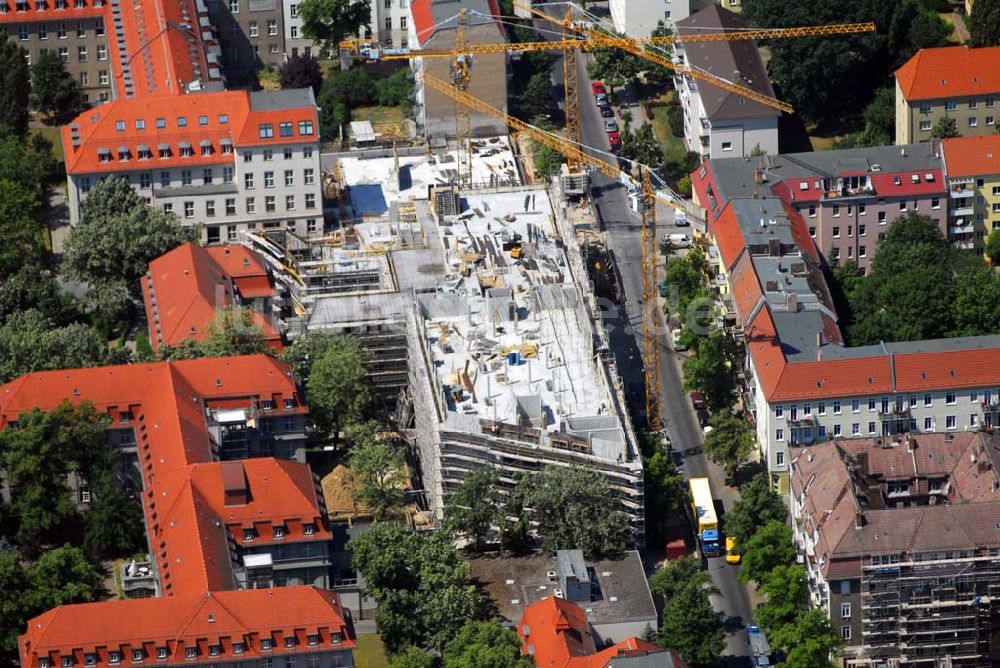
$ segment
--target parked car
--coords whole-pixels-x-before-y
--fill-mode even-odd
[[[704,410],[706,406],[704,396],[702,392],[696,391],[692,391],[689,395],[693,406],[695,410],[699,411]]]
[[[606,90],[603,82],[599,81],[595,81],[591,83],[592,92],[595,96],[599,94],[606,94]]]
[[[611,106],[607,105],[608,104],[604,104],[599,107],[602,117],[609,118],[614,118],[614,112]]]
[[[607,96],[604,92],[599,94],[595,95],[595,100],[598,105],[608,104]]]
[[[688,226],[689,222],[685,212],[678,209],[679,210],[675,210],[674,216],[674,220],[675,226],[681,227],[682,226]]]
[[[621,147],[622,141],[620,134],[617,132],[611,132],[608,137],[609,139],[609,143],[612,149],[617,149]]]
[[[615,133],[619,132],[619,126],[615,120],[611,119],[605,121],[605,126],[606,132],[611,133]]]
[[[708,433],[712,428],[710,424],[711,415],[707,409],[702,409],[697,411],[697,415],[700,425],[703,429],[704,433]]]
[[[684,344],[681,338],[682,333],[682,329],[673,329],[672,332],[672,336],[673,346],[676,351],[684,351],[688,349],[688,346]]]
[[[691,248],[691,240],[687,235],[678,233],[669,234],[667,238],[674,247],[678,249]]]
[[[736,539],[732,536],[726,536],[725,546],[726,550],[725,559],[726,563],[736,565],[741,562],[741,555],[735,551],[736,547]]]

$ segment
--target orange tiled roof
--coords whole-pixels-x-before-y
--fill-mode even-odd
[[[972,177],[996,174],[1000,174],[1000,134],[995,133],[981,136],[952,138],[943,140],[943,155],[949,177]]]
[[[248,660],[269,656],[337,649],[350,650],[357,645],[349,636],[337,594],[312,587],[294,587],[208,592],[175,597],[112,601],[60,606],[30,620],[26,633],[19,638],[20,664],[26,668],[37,668],[39,658],[48,658],[51,665],[59,665],[63,656],[73,656],[76,665],[85,665],[85,654],[96,654],[96,665],[108,665],[109,651],[121,651],[121,664],[132,663],[132,650],[142,650],[146,660],[156,660],[158,648],[167,648],[167,663],[192,662],[184,656],[186,649],[196,646],[200,662],[211,656],[209,646],[219,645],[219,660]],[[261,638],[272,638],[274,651],[261,651]],[[296,637],[294,649],[285,648],[284,637]],[[308,635],[318,634],[318,645],[310,645]],[[242,653],[235,655],[233,643],[243,643]]]
[[[21,23],[33,20],[76,20],[90,18],[103,17],[105,13],[104,2],[99,0],[24,0],[20,3],[16,0],[0,0],[0,24]]]
[[[958,96],[1000,94],[1000,47],[971,49],[965,45],[935,48],[921,49],[896,71],[895,76],[904,98],[909,101],[940,99]]]
[[[193,243],[187,243],[168,252],[151,262],[142,286],[151,346],[157,351],[163,343],[176,345],[187,339],[200,340],[204,338],[206,325],[212,321],[218,309],[238,303],[233,289],[234,285],[244,299],[275,296],[268,272],[258,254],[241,246],[229,246],[205,248]],[[281,335],[265,314],[254,311],[254,322],[260,326],[265,337],[276,350],[282,350]]]

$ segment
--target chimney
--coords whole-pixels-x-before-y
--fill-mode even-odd
[[[862,530],[864,523],[864,516],[862,510],[858,508],[855,513],[855,519],[854,526],[856,530]]]
[[[786,310],[790,312],[795,312],[798,310],[797,297],[797,293],[786,293]]]
[[[825,339],[825,335],[823,331],[819,330],[816,334],[816,343],[817,347],[822,347],[826,343]]]

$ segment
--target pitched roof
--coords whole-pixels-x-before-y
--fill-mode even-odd
[[[1000,174],[1000,134],[995,133],[981,136],[951,138],[942,141],[943,153],[949,177],[970,177]]]
[[[678,45],[683,49],[689,66],[708,72],[728,81],[737,83],[769,97],[774,97],[774,93],[755,41],[745,40],[730,41],[725,40],[714,42],[683,42]],[[698,89],[707,117],[712,120],[777,117],[782,116],[779,110],[718,87],[706,81],[699,81]],[[718,3],[711,3],[703,9],[677,22],[676,27],[679,35],[703,33],[707,31],[737,31],[746,29],[749,25],[742,17],[725,9]]]
[[[121,600],[58,606],[29,621],[26,633],[19,638],[21,665],[27,668],[37,666],[39,657],[74,656],[76,665],[84,665],[84,653],[96,653],[104,664],[109,650],[120,651],[124,655],[134,649],[144,650],[148,658],[155,658],[155,648],[167,647],[169,663],[185,661],[185,648],[197,647],[202,658],[208,655],[207,645],[221,645],[220,661],[233,656],[233,642],[243,642],[242,660],[261,657],[260,638],[271,638],[286,652],[315,652],[317,647],[307,644],[306,634],[318,634],[322,648],[351,649],[357,645],[349,636],[337,594],[312,587],[290,587],[209,592],[164,598]],[[283,638],[293,635],[299,640],[294,650],[283,648]]]
[[[276,296],[267,270],[258,254],[241,246],[204,247],[188,242],[168,252],[152,261],[141,284],[145,305],[151,346],[157,351],[162,343],[176,345],[187,339],[201,340],[206,336],[205,328],[215,317],[217,309],[239,303],[236,293],[244,299]],[[281,335],[264,313],[254,311],[253,318],[267,340],[278,350],[282,349]]]
[[[598,653],[585,612],[576,604],[557,597],[551,596],[526,607],[517,629],[523,644],[522,653],[531,657],[539,668],[608,668],[616,658],[654,654],[663,655],[664,661],[658,664],[672,668],[684,668],[685,664],[677,655],[660,646],[632,637],[604,649]]]
[[[972,49],[964,45],[921,49],[895,72],[896,80],[905,99],[909,101],[939,99],[960,96],[1000,94],[1000,47],[989,47]]]
[[[454,30],[457,25],[457,18],[460,11],[465,10],[464,24],[467,28],[493,24],[497,29],[496,41],[503,41],[507,36],[499,18],[500,12],[496,0],[410,0],[410,10],[417,39],[420,44],[425,44],[438,32],[444,30]]]

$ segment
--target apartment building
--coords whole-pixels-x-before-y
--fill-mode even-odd
[[[778,121],[781,111],[690,76],[680,75],[673,78],[684,112],[685,143],[689,151],[698,152],[703,158],[751,155],[754,151],[775,155],[778,151]],[[773,98],[774,93],[755,41],[676,42],[674,48],[674,61],[683,65],[700,69]],[[712,2],[703,9],[676,23],[678,35],[746,30],[749,25],[740,16]]]
[[[468,43],[497,43],[506,40],[506,33],[499,17],[500,12],[495,0],[413,0],[409,6],[412,17],[409,39],[410,49],[449,50],[455,46],[459,12],[464,11],[465,36]],[[456,131],[455,102],[447,95],[425,88],[420,77],[425,73],[446,81],[450,81],[452,65],[447,58],[411,59],[415,75],[415,98],[414,115],[423,133],[429,138],[454,138]],[[507,111],[507,71],[505,54],[480,55],[473,59],[470,71],[471,77],[467,92],[497,108]],[[477,137],[507,135],[507,126],[502,120],[474,111],[470,111],[470,124],[472,135]]]
[[[240,245],[203,247],[189,242],[174,249],[152,261],[141,283],[152,350],[157,351],[164,344],[176,346],[187,340],[203,340],[207,327],[222,308],[246,308],[252,311],[253,321],[273,349],[280,351],[283,347],[280,319],[282,306],[272,277],[260,254]]]
[[[706,208],[710,224],[719,217],[730,199],[775,196],[787,204],[806,221],[809,234],[827,263],[850,260],[865,272],[888,225],[899,215],[913,211],[929,216],[938,224],[944,237],[949,238],[948,199],[944,159],[938,142],[923,144],[762,156],[757,158],[711,158],[692,174],[695,201]]]
[[[972,431],[1000,426],[1000,374],[983,362],[1000,354],[1000,335],[845,347],[807,220],[791,206],[774,197],[729,200],[708,226],[716,244],[728,289],[737,340],[745,344],[746,358],[742,373],[746,387],[745,401],[753,417],[762,456],[778,489],[787,490],[788,447],[839,438]]]
[[[644,38],[649,37],[660,21],[671,27],[691,14],[692,6],[698,4],[697,0],[609,0],[609,8],[615,31],[628,37],[635,38]]]
[[[994,159],[1000,160],[1000,134],[996,133],[981,137],[967,137],[943,140],[942,149],[947,167],[949,202],[949,232],[957,247],[982,252],[986,235],[994,229],[1000,228],[1000,165]]]
[[[43,51],[55,51],[60,55],[68,71],[78,83],[85,101],[93,103],[108,101],[112,94],[112,67],[109,57],[109,43],[105,27],[106,0],[26,0],[0,4],[0,25],[7,36],[27,51],[28,63],[36,62]]]
[[[62,129],[68,180],[68,199],[71,223],[78,224],[80,204],[97,181],[110,174],[123,175],[149,203],[177,215],[181,223],[201,226],[203,242],[213,243],[235,238],[239,230],[253,227],[290,229],[304,236],[321,231],[323,222],[317,108],[311,88],[269,92],[228,91],[192,93],[170,97],[167,107],[160,98],[119,99],[84,113]]]
[[[920,50],[895,72],[896,92],[896,144],[907,144],[929,141],[935,123],[942,117],[952,117],[955,121],[958,132],[963,136],[980,136],[992,134],[999,114],[996,103],[1000,96],[1000,46],[972,49],[966,46],[952,46]]]
[[[351,638],[337,594],[309,587],[293,587],[277,590],[203,592],[170,597],[111,601],[60,606],[32,619],[18,643],[21,668],[47,668],[79,666],[103,667],[152,663],[171,666],[198,665],[265,667],[279,661],[288,668],[348,668],[353,665],[353,650],[357,643]]]
[[[995,524],[1000,508],[1000,440],[994,432],[972,432],[841,439],[791,450],[791,483],[790,504],[794,540],[806,569],[811,603],[824,610],[844,640],[843,665],[855,668],[885,666],[943,666],[981,668],[996,665],[998,624],[1000,620],[1000,535]]]
[[[218,38],[221,49],[222,63],[227,79],[232,84],[251,81],[260,67],[279,66],[285,59],[285,18],[287,1],[281,0],[208,0],[206,4],[210,21]]]

